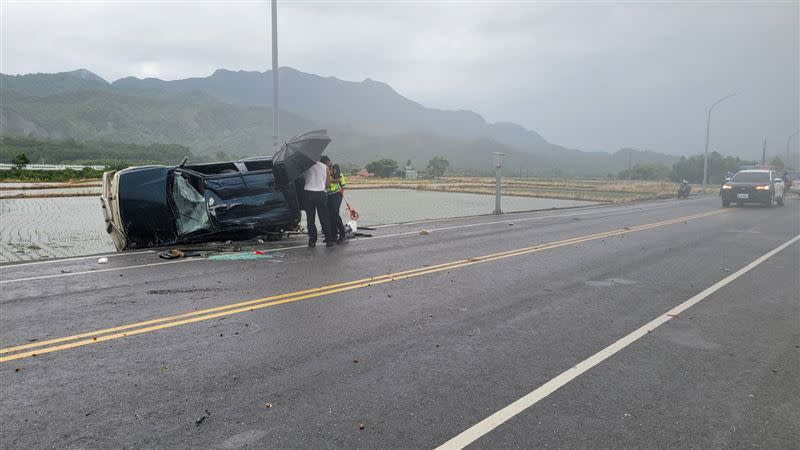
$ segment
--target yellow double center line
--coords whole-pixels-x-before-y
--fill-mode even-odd
[[[727,210],[716,210],[710,212],[667,220],[633,227],[629,227],[548,243],[430,266],[315,288],[267,297],[155,319],[89,332],[0,349],[0,363],[88,345],[188,324],[298,301],[410,278],[538,252],[599,239],[622,235],[720,214]]]

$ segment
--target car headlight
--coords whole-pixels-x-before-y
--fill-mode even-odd
[[[726,184],[722,186],[722,190],[723,189],[727,190],[732,189],[732,186],[727,184]]]
[[[770,186],[768,185],[764,186],[756,186],[755,189],[758,190],[770,190]]]

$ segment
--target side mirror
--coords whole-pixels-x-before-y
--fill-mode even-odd
[[[726,183],[730,181],[731,179],[731,177],[726,177],[723,182]]]

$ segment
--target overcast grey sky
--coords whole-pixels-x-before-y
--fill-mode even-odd
[[[715,100],[735,91],[739,94],[714,110],[711,149],[748,156],[760,155],[762,138],[767,137],[770,153],[784,153],[787,137],[797,130],[800,119],[800,2],[561,3],[557,2],[323,2],[279,1],[280,64],[320,75],[358,81],[368,77],[388,83],[401,94],[427,106],[448,109],[472,109],[492,121],[512,121],[533,129],[554,143],[585,150],[613,150],[628,146],[676,154],[698,153],[704,150],[706,109]],[[217,68],[266,71],[270,66],[269,2],[2,2],[2,73],[60,72],[84,67],[111,81],[129,75],[170,79],[210,75]]]

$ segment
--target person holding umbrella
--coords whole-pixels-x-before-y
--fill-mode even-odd
[[[330,169],[323,161],[317,162],[304,172],[305,185],[304,186],[304,209],[306,213],[307,223],[307,229],[309,238],[308,247],[315,247],[317,239],[317,229],[315,216],[318,215],[323,234],[324,234],[326,246],[330,247],[335,244],[335,239],[331,233],[330,214],[327,207],[326,188],[331,182]],[[327,159],[324,155],[322,158]]]
[[[281,189],[288,186],[300,177],[304,177],[303,206],[307,217],[308,243],[309,247],[315,247],[317,239],[316,215],[319,215],[320,222],[327,246],[334,246],[326,201],[326,189],[331,181],[328,167],[320,161],[323,152],[331,140],[326,130],[316,130],[297,135],[280,146],[273,156],[272,162],[276,183]]]
[[[330,217],[329,222],[331,229],[331,236],[340,244],[345,242],[346,231],[343,222],[339,213],[343,197],[343,190],[346,185],[345,177],[341,172],[338,164],[332,163],[328,156],[323,155],[320,160],[328,167],[331,179],[327,186],[327,206]]]

